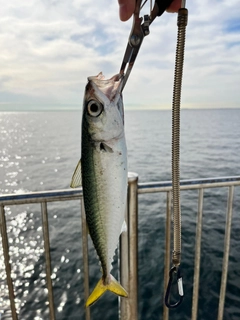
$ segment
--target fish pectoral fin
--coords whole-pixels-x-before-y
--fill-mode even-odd
[[[90,306],[98,300],[104,293],[104,292],[108,290],[119,296],[125,297],[129,296],[128,295],[126,291],[115,278],[111,275],[110,276],[110,280],[109,284],[105,285],[102,277],[97,284],[93,291],[87,300],[86,304],[86,308]]]
[[[81,159],[80,159],[73,174],[70,186],[72,188],[76,188],[81,186],[82,185],[82,181],[81,164]]]
[[[100,151],[105,152],[113,153],[113,149],[105,143],[104,142],[100,142],[99,146],[100,150]]]

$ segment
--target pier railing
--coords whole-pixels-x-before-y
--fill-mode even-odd
[[[120,271],[121,283],[125,287],[129,294],[129,299],[120,299],[120,316],[122,320],[138,320],[138,196],[144,193],[166,193],[166,217],[164,279],[164,292],[167,286],[171,255],[171,189],[172,191],[171,182],[138,183],[138,178],[137,174],[129,173],[128,206],[126,212],[126,219],[128,226],[128,231],[122,234],[120,241]],[[80,200],[82,225],[82,236],[84,284],[84,299],[86,300],[89,295],[88,258],[88,236],[83,203],[83,197],[81,189],[37,192],[22,194],[4,195],[0,196],[0,225],[5,268],[11,311],[12,319],[17,320],[18,316],[15,304],[15,296],[13,282],[11,275],[11,264],[9,254],[9,245],[5,211],[5,207],[14,205],[38,203],[41,205],[42,224],[46,267],[46,280],[48,292],[49,310],[49,316],[50,320],[55,320],[55,310],[51,274],[51,256],[49,236],[48,213],[47,203],[54,202],[72,200]],[[223,258],[221,284],[219,296],[218,316],[217,320],[223,320],[229,257],[234,187],[240,185],[240,176],[230,177],[181,181],[181,190],[198,190],[198,201],[197,222],[195,248],[195,256],[193,286],[192,307],[192,320],[197,320],[200,271],[202,224],[204,189],[228,187],[228,198],[226,212],[225,237],[223,250]],[[163,320],[169,320],[168,310],[165,306],[163,309]],[[85,309],[85,320],[91,320],[90,308]]]

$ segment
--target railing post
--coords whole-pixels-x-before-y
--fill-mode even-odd
[[[192,308],[192,320],[197,320],[198,306],[199,285],[200,273],[201,248],[202,230],[202,225],[203,205],[203,188],[200,188],[199,191],[198,205],[198,209],[196,226],[196,230],[195,251],[194,272],[193,287]]]
[[[124,232],[121,234],[119,246],[119,260],[120,280],[121,284],[129,294],[129,244],[128,229],[127,232]],[[120,304],[120,308],[119,319],[124,320],[128,320],[129,318],[129,299],[127,298],[120,298],[119,301]],[[128,226],[128,209],[126,206],[125,215],[125,220]]]
[[[129,302],[129,311],[128,320],[138,320],[138,175],[135,173],[128,173],[128,182],[129,186],[128,191],[128,219],[129,253],[129,298],[128,296]]]
[[[50,320],[55,320],[54,300],[53,293],[51,275],[51,260],[50,249],[49,232],[48,219],[47,204],[45,201],[41,203],[42,222],[43,230],[44,246],[45,252],[46,276],[48,293],[49,307],[49,311],[50,315],[49,316]]]
[[[18,319],[16,309],[15,302],[15,298],[13,285],[11,275],[11,266],[9,256],[9,247],[7,233],[6,223],[4,206],[0,204],[0,225],[2,241],[3,252],[5,265],[5,269],[6,273],[9,296],[11,308],[12,318],[13,320],[17,320]]]
[[[231,234],[232,214],[232,209],[234,190],[234,186],[229,186],[228,200],[226,217],[225,230],[224,251],[222,270],[221,286],[220,293],[219,301],[218,316],[218,320],[222,320],[223,318],[225,299],[227,280],[228,266],[229,260],[230,240]]]
[[[89,296],[89,274],[88,255],[88,235],[86,219],[84,204],[84,202],[82,198],[81,200],[81,212],[82,232],[82,246],[83,264],[84,280],[83,278],[84,284],[84,300],[86,304],[86,302]],[[85,308],[85,318],[86,320],[90,320],[90,308]]]
[[[170,191],[167,192],[166,207],[166,216],[165,235],[165,250],[164,269],[164,295],[165,295],[168,283],[169,278],[170,258],[171,252],[170,254],[171,248],[171,210],[172,192]],[[169,318],[169,310],[166,306],[164,302],[163,303],[163,320],[168,320]]]

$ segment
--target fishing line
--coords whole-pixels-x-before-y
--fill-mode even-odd
[[[166,292],[165,299],[165,303],[168,308],[174,308],[181,304],[183,297],[182,277],[180,272],[181,254],[181,215],[180,192],[180,112],[181,94],[183,70],[184,58],[185,43],[186,29],[188,17],[188,11],[185,7],[185,1],[183,0],[182,5],[178,12],[178,19],[177,23],[178,29],[175,63],[175,65],[172,108],[172,189],[173,211],[173,243],[172,262],[173,266],[169,273],[169,281]],[[171,304],[170,299],[171,288],[174,274],[176,275],[178,286],[178,291],[180,298],[178,302]]]

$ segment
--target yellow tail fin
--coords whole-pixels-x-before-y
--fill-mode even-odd
[[[115,278],[111,275],[110,276],[110,283],[106,285],[104,285],[103,280],[103,278],[100,279],[93,291],[87,300],[86,305],[86,307],[88,307],[98,300],[104,293],[104,292],[108,290],[118,295],[123,297],[127,297],[128,295],[126,291]]]

